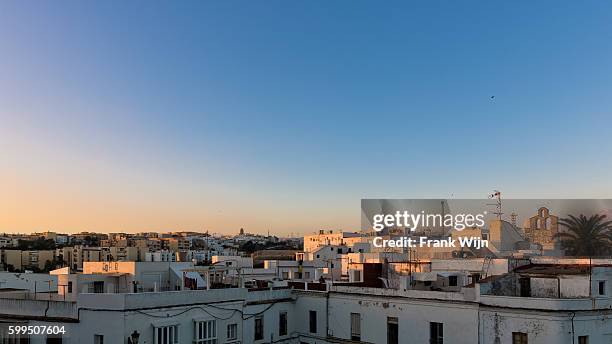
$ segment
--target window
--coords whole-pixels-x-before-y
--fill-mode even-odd
[[[520,292],[520,296],[523,297],[529,297],[531,296],[531,292],[530,279],[528,278],[520,278],[519,280]]]
[[[96,293],[104,293],[104,281],[94,281],[93,284],[93,292]]]
[[[351,330],[351,340],[358,341],[362,340],[361,339],[361,335],[360,337],[361,331],[361,315],[358,313],[351,313],[350,316],[351,322],[350,326]]]
[[[279,336],[283,336],[287,335],[287,312],[281,312],[279,315]]]
[[[70,293],[74,292],[72,291],[73,289],[73,283],[74,282],[70,281],[68,283],[67,289],[69,290],[66,292]]]
[[[443,323],[434,322],[430,322],[430,344],[443,344]]]
[[[287,271],[283,272],[282,273],[282,279],[285,280],[289,279],[289,272],[285,272]]]
[[[104,337],[105,336],[96,334],[95,336],[94,334],[94,344],[104,344]]]
[[[589,336],[579,336],[578,339],[578,344],[588,344],[588,340]]]
[[[263,317],[261,316],[259,316],[255,318],[255,327],[254,340],[262,340],[264,337],[263,330],[264,332],[264,328]]]
[[[479,273],[475,273],[473,274],[472,275],[472,282],[475,282],[473,283],[480,281],[481,277],[481,274]]]
[[[194,332],[194,343],[199,344],[217,344],[217,339],[216,320],[210,320],[208,321],[199,321],[195,322]]]
[[[387,344],[398,344],[398,318],[396,317],[388,317],[387,320]]]
[[[227,340],[236,340],[237,338],[237,328],[238,328],[237,324],[233,323],[235,324],[228,324],[227,327]]]
[[[310,278],[310,272],[304,272],[304,279],[305,279],[309,280]]]
[[[527,333],[517,332],[513,332],[512,335],[512,344],[528,344],[528,337]]]
[[[599,281],[598,284],[598,294],[600,295],[604,295],[606,294],[605,285],[605,281]]]
[[[457,286],[457,276],[449,276],[449,286]]]
[[[309,327],[310,333],[317,333],[317,313],[318,312],[310,310],[312,311],[309,311]]]
[[[178,325],[170,325],[167,326],[154,327],[154,339],[153,344],[179,344],[178,335]]]

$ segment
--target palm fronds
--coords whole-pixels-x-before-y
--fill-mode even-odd
[[[606,215],[599,214],[588,217],[582,214],[577,217],[573,215],[568,215],[568,217],[560,219],[558,224],[566,229],[554,235],[561,243],[567,254],[575,256],[596,256],[609,254],[612,250],[612,221],[606,221]]]

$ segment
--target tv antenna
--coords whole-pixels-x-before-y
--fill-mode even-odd
[[[498,220],[502,220],[502,213],[503,215],[502,209],[501,192],[498,190],[494,190],[494,192],[487,197],[490,199],[495,199],[497,203],[493,204],[487,204],[496,206],[496,210],[492,213],[497,216]]]

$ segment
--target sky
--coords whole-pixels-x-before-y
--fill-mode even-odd
[[[184,230],[237,233],[240,228],[256,233],[299,234],[325,229],[356,230],[360,225],[360,198],[483,198],[498,188],[508,198],[612,198],[610,171],[612,167],[612,2],[600,1],[466,1],[179,1],[75,1],[45,2],[1,1],[0,6],[0,232],[64,231],[136,232],[143,231]]]

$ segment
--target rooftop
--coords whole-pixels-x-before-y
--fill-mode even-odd
[[[589,275],[594,267],[610,267],[610,265],[599,265],[577,264],[530,264],[523,266],[519,267],[514,270],[517,273],[522,273],[544,275]]]

